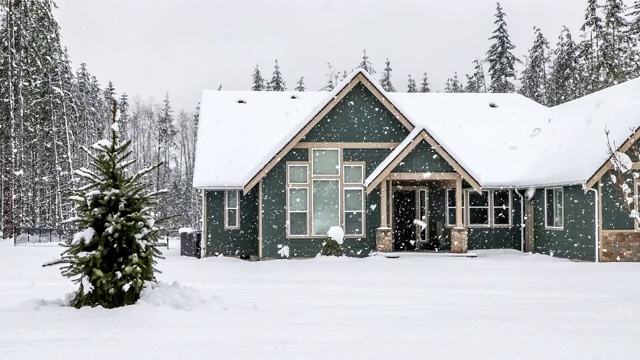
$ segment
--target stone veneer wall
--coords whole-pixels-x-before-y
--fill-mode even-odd
[[[640,261],[640,232],[632,231],[619,231],[611,232],[605,231],[602,233],[601,246],[601,262],[636,262]]]

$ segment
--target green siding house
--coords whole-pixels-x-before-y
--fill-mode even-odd
[[[347,256],[364,257],[374,252],[439,251],[462,253],[477,249],[511,249],[585,261],[634,261],[640,258],[640,235],[618,192],[604,130],[607,124],[610,138],[623,144],[618,151],[629,152],[629,128],[639,128],[640,119],[630,114],[639,110],[640,79],[550,109],[516,94],[432,94],[386,93],[368,73],[357,69],[332,92],[283,92],[203,91],[193,183],[203,193],[203,255],[265,259],[314,257],[318,254],[330,228],[338,225],[345,231],[344,250]]]

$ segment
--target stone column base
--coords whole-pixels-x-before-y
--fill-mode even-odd
[[[378,252],[393,252],[393,242],[392,231],[390,228],[383,227],[376,229],[376,248]]]
[[[468,231],[465,227],[459,228],[457,227],[452,229],[451,236],[451,253],[467,253],[468,249]]]

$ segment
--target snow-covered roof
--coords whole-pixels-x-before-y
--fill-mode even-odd
[[[484,187],[524,186],[584,183],[607,159],[605,126],[611,130],[611,138],[619,145],[630,135],[630,129],[640,127],[640,96],[640,78],[553,108],[548,108],[517,94],[485,94],[385,93],[371,76],[362,72],[415,127],[423,128],[471,175]],[[347,84],[362,71],[358,70],[345,79],[333,92],[301,92],[204,91],[202,96],[194,179],[194,186],[201,188],[242,188]]]

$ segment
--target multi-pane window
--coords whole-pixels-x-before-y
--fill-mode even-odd
[[[449,227],[453,227],[457,226],[456,199],[456,189],[446,189],[446,204],[445,209],[446,225]]]
[[[493,226],[511,226],[511,191],[507,190],[493,190],[492,193],[493,221]]]
[[[289,188],[288,193],[289,235],[308,235],[308,230],[309,207],[308,201],[308,188],[297,187],[295,188]]]
[[[346,188],[344,191],[344,215],[345,235],[364,235],[364,189],[360,188]]]
[[[240,211],[239,206],[239,191],[235,190],[225,191],[225,229],[231,230],[240,228],[239,214]]]
[[[563,206],[564,208],[563,197],[563,188],[549,188],[545,190],[545,210],[546,208],[545,225],[546,227],[552,229],[562,229],[564,224],[563,223],[564,213]]]
[[[469,221],[468,222],[469,226],[489,226],[490,224],[489,219],[490,221],[489,212],[490,208],[489,203],[490,199],[489,195],[489,191],[483,191],[479,193],[474,191],[470,191],[467,193],[468,199],[468,217]]]

